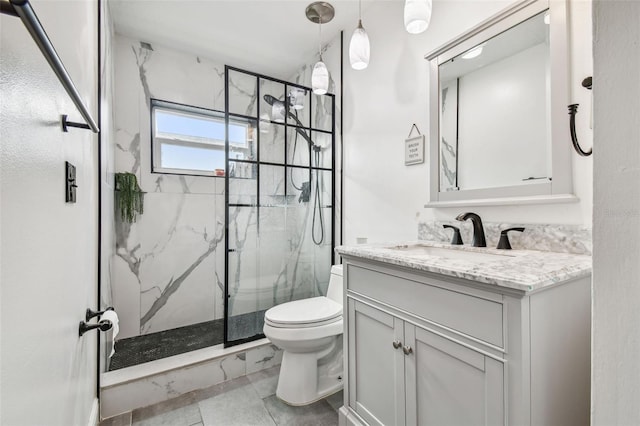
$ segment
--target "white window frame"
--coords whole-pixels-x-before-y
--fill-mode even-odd
[[[209,149],[213,151],[222,151],[224,154],[225,146],[225,140],[204,138],[186,135],[177,135],[163,134],[157,131],[156,122],[156,111],[166,112],[171,114],[202,118],[203,120],[219,122],[223,127],[225,124],[225,115],[223,111],[212,110],[164,101],[155,99],[151,99],[151,141],[152,173],[176,174],[183,175],[208,176],[216,176],[215,170],[210,170],[174,168],[170,168],[162,167],[162,145],[170,145],[186,147],[192,147]],[[245,126],[249,134],[250,123],[236,122],[235,119],[233,125],[238,125]],[[246,147],[247,143],[232,143],[232,145],[241,148]]]

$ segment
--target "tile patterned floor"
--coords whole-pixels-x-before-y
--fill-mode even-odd
[[[326,426],[338,425],[338,409],[342,404],[342,391],[308,406],[294,407],[285,404],[275,396],[279,370],[278,366],[245,376],[205,389],[192,392],[166,402],[143,408],[101,422],[100,426],[265,426],[287,425]]]

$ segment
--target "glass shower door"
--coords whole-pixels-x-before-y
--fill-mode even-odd
[[[334,245],[333,229],[334,145],[333,95],[313,95],[311,89],[226,66],[226,109],[227,135],[226,212],[225,347],[263,337],[264,312],[271,307],[284,302],[326,294]]]

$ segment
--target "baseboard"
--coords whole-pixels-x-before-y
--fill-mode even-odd
[[[99,420],[99,402],[98,398],[94,398],[92,405],[90,416],[88,421],[87,426],[98,426]]]

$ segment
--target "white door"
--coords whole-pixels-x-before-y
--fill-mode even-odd
[[[453,425],[457,426],[504,425],[504,366],[502,362],[424,329],[406,323],[405,328],[405,338],[411,350],[405,363],[406,373],[407,425]]]
[[[20,19],[3,14],[0,18],[0,72],[2,107],[0,119],[0,305],[2,332],[0,338],[0,357],[2,364],[0,382],[0,425],[84,426],[97,420],[97,330],[78,337],[78,326],[88,308],[96,309],[97,291],[98,207],[97,188],[98,136],[90,131],[72,128],[67,134],[61,131],[60,114],[68,114],[71,121],[81,121],[81,116]],[[97,120],[98,35],[97,2],[32,1],[33,8],[93,117]],[[76,165],[77,203],[65,202],[65,161]]]
[[[349,339],[348,343],[349,359],[349,406],[370,425],[404,425],[404,356],[401,348],[403,343],[403,322],[389,314],[353,299],[348,299],[348,313]]]

